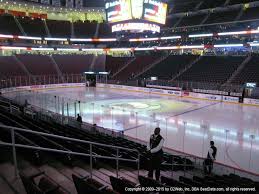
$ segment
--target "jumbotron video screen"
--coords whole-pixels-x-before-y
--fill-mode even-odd
[[[140,23],[143,24],[144,30],[156,31],[160,31],[160,25],[164,25],[166,21],[167,11],[167,4],[162,2],[161,0],[107,0],[105,3],[105,7],[107,19],[108,23],[112,25],[112,31],[128,30],[132,30],[135,25],[137,30]]]
[[[162,24],[164,25],[166,20],[167,10],[167,4],[163,3],[159,1],[149,0],[145,0],[143,6],[143,19],[146,20],[157,23]]]
[[[107,21],[110,23],[120,22],[130,20],[134,18],[132,18],[131,7],[131,1],[129,0],[115,0],[107,2],[106,3],[105,5],[107,17]]]

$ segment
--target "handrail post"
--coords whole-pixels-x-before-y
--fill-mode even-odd
[[[90,176],[92,179],[92,173],[93,169],[91,168],[93,168],[92,159],[92,144],[90,144]]]
[[[12,113],[12,105],[13,104],[9,103],[10,113]]]
[[[138,150],[138,158],[137,169],[138,173],[137,171],[138,177],[140,174],[140,154]]]
[[[173,177],[174,164],[174,155],[172,155],[172,169],[171,176]]]
[[[186,155],[184,158],[184,178],[186,174]]]
[[[64,116],[65,112],[64,108],[65,110],[64,103],[64,99],[62,96],[61,101],[62,99],[61,103],[62,115],[61,120],[62,126],[64,123]]]
[[[13,159],[14,164],[15,168],[14,171],[15,169],[15,176],[18,177],[18,173],[17,160],[16,154],[15,141],[15,134],[14,129],[11,129],[11,133],[12,145]]]
[[[117,147],[116,152],[116,177],[118,178],[119,162],[118,158],[119,156],[119,150]]]
[[[69,106],[68,101],[66,105],[67,105],[67,117],[69,117]]]
[[[75,113],[74,111],[75,118],[77,118],[77,112],[76,107],[77,109],[76,104],[76,102],[74,102]]]
[[[195,156],[194,161],[195,161],[194,164],[194,169],[195,169],[197,165],[196,166],[197,162],[197,158]],[[192,170],[193,174],[194,176],[194,170]]]

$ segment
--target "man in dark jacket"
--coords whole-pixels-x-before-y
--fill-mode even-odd
[[[207,174],[211,174],[212,168],[213,170],[213,164],[216,159],[217,151],[217,149],[214,145],[214,141],[210,141],[210,147],[208,151],[207,157],[204,162],[204,173]]]
[[[162,148],[164,143],[164,139],[160,134],[160,128],[156,128],[154,132],[151,136],[147,146],[147,150],[150,151],[151,154],[150,163],[148,177],[153,178],[153,174],[154,170],[156,171],[155,174],[156,180],[159,180],[160,176],[160,167],[163,160],[163,152]]]
[[[80,123],[82,123],[82,118],[78,113],[77,115],[77,121]]]

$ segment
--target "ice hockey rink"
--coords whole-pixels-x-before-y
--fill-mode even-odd
[[[104,88],[90,88],[80,87],[76,88],[68,88],[22,92],[4,94],[11,98],[15,98],[23,101],[27,99],[28,103],[43,108],[69,116],[74,116],[81,113],[84,122],[93,123],[111,130],[124,131],[124,135],[146,142],[156,126],[161,127],[161,133],[165,140],[165,147],[179,152],[201,157],[206,157],[210,140],[214,140],[215,144],[218,149],[217,162],[243,170],[259,174],[259,165],[258,161],[259,155],[259,107],[234,104],[202,100],[193,99],[182,97],[165,96],[138,92]],[[64,104],[63,109],[61,104]]]

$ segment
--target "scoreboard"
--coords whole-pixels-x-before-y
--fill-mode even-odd
[[[167,11],[167,4],[162,2],[161,0],[106,0],[105,5],[106,15],[108,23],[112,24],[113,29],[117,29],[116,31],[123,26],[128,27],[131,31],[133,26],[135,25],[131,25],[133,21],[136,24],[136,21],[143,25],[145,28],[145,30],[150,27],[150,31],[154,31],[151,29],[156,29],[155,32],[159,32],[157,30],[158,27],[160,31],[160,25],[164,25],[166,21]],[[140,26],[142,25],[137,25],[136,26]]]
[[[124,21],[132,19],[131,6],[131,0],[112,0],[114,1],[109,1],[105,3],[106,14],[107,16],[107,21],[110,23],[112,23]]]
[[[167,12],[167,4],[159,1],[153,0],[144,0],[144,4],[143,7],[144,11],[143,15],[143,19],[153,22],[161,24],[165,24]]]

